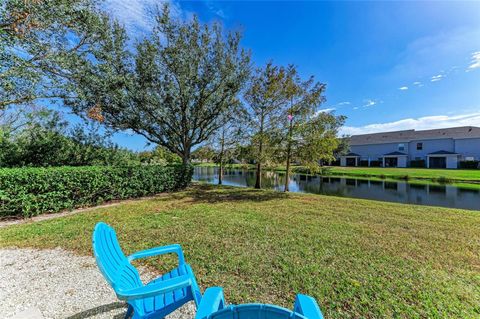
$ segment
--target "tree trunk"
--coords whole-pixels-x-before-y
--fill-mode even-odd
[[[263,149],[263,142],[264,141],[260,140],[259,149],[259,153],[260,155],[257,162],[256,178],[255,187],[256,189],[260,189],[261,187],[261,174],[262,170],[261,165],[261,161]]]
[[[257,164],[256,176],[256,180],[255,187],[256,189],[260,189],[261,187],[261,164],[259,161]]]
[[[226,131],[222,130],[221,147],[219,156],[219,160],[218,185],[222,185],[223,181],[223,166],[224,148],[225,140],[224,135],[225,137],[225,132]]]
[[[257,163],[256,177],[255,188],[260,190],[261,186],[261,163],[263,155],[263,131],[264,121],[264,117],[262,114],[260,121],[260,132],[259,130],[260,137],[258,154]]]
[[[291,150],[292,139],[293,123],[293,119],[290,120],[289,128],[287,144],[286,164],[285,184],[284,190],[285,192],[289,192],[289,182],[290,170]]]
[[[220,162],[219,168],[218,185],[222,185],[223,183],[223,175],[224,173],[223,174],[224,167],[223,169],[223,164],[224,163]]]
[[[189,165],[190,163],[190,150],[185,150],[182,155],[181,158],[182,156],[182,162],[184,166]]]

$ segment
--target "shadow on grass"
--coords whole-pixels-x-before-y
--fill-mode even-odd
[[[179,193],[174,193],[168,197],[175,199],[185,199],[194,203],[201,203],[232,202],[250,201],[255,202],[260,202],[279,199],[283,199],[287,197],[287,194],[279,191],[263,190],[248,188],[225,186],[221,186],[202,184],[196,184]]]
[[[89,309],[73,315],[66,318],[67,319],[80,319],[89,318],[100,314],[107,313],[113,310],[121,308],[125,308],[123,312],[119,314],[113,316],[112,318],[118,319],[120,318],[124,318],[126,313],[127,308],[127,304],[122,302],[115,302],[108,304]]]

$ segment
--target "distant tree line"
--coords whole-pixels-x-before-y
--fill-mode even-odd
[[[96,123],[80,123],[70,128],[59,112],[41,108],[40,109],[24,110],[20,113],[0,111],[0,167],[21,167],[26,166],[35,167],[58,166],[89,166],[93,165],[108,166],[124,166],[138,164],[167,164],[180,162],[180,158],[165,149],[158,147],[151,151],[146,151],[138,153],[120,147],[111,141],[108,132],[101,133]]]
[[[322,164],[333,160],[342,143],[336,136],[346,117],[320,111],[320,105],[325,102],[326,85],[310,77],[302,78],[295,65],[279,66],[270,61],[263,67],[252,66],[249,53],[240,46],[240,32],[224,32],[220,23],[204,24],[194,15],[192,19],[184,20],[172,16],[167,4],[154,16],[156,23],[150,34],[133,45],[129,42],[124,28],[99,9],[97,2],[93,0],[70,1],[66,0],[6,0],[0,7],[0,109],[16,108],[46,100],[66,106],[79,116],[96,121],[109,130],[130,130],[145,137],[148,141],[159,146],[156,152],[135,155],[151,163],[155,156],[167,156],[169,161],[179,159],[185,164],[190,163],[193,151],[211,148],[216,155],[212,156],[219,165],[219,181],[222,182],[224,164],[232,158],[251,158],[256,165],[256,187],[260,189],[263,165],[273,162],[284,163],[287,169],[285,188],[287,192],[291,162],[300,163],[310,168],[312,172],[318,171]],[[68,139],[80,149],[85,143],[90,138],[78,132],[66,136],[60,127],[53,126],[43,135]],[[62,165],[65,152],[49,153],[51,161],[37,160],[33,165],[57,162]],[[24,135],[42,133],[46,127],[38,126],[29,131],[24,129],[13,141],[19,146]],[[124,154],[128,153],[106,144],[96,148]],[[26,161],[20,158],[15,163],[22,166]],[[112,159],[104,159],[105,164],[114,164]],[[79,155],[79,162],[89,162]],[[84,148],[77,153],[89,153]]]

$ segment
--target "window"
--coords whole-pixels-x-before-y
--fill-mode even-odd
[[[423,150],[423,143],[417,143],[416,148],[418,150]]]
[[[400,151],[404,151],[405,149],[405,144],[401,143],[399,144],[398,145],[398,150]]]

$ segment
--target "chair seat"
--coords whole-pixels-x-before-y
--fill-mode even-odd
[[[169,313],[175,309],[176,309],[192,299],[192,293],[190,288],[183,288],[167,293],[158,295],[154,297],[149,297],[144,299],[140,299],[135,301],[137,307],[144,310],[145,315],[150,315],[160,310],[163,313]],[[189,271],[186,264],[184,264],[148,283],[147,286],[153,284],[187,274]]]

